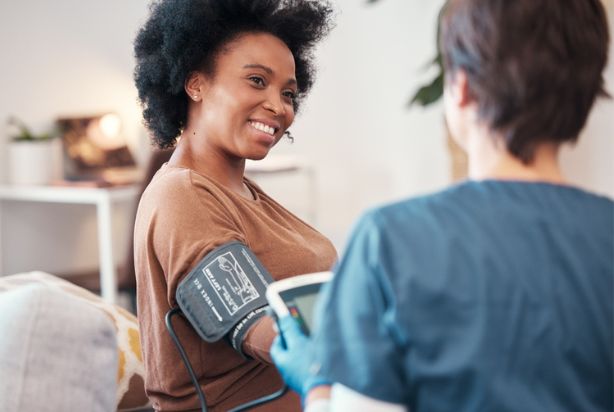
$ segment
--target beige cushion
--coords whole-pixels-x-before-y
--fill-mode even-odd
[[[114,370],[117,363],[116,337],[113,326],[108,317],[82,300],[59,290],[51,289],[39,284],[31,284],[0,294],[0,361],[0,409],[7,412],[35,411],[40,412],[72,411],[113,412],[116,406],[115,393],[116,380]],[[110,388],[101,392],[100,387]]]
[[[107,303],[98,296],[65,280],[43,272],[31,272],[22,274],[0,277],[0,297],[2,292],[34,284],[43,285],[49,289],[62,291],[77,298],[103,313],[111,320],[115,330],[117,339],[117,352],[118,356],[116,402],[118,410],[127,410],[149,406],[144,387],[144,369],[137,320],[135,316],[121,307]]]

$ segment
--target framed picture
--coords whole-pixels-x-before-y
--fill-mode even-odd
[[[75,117],[66,117],[58,118],[56,122],[62,138],[64,174],[65,179],[71,181],[107,181],[113,183],[111,178],[121,176],[121,181],[137,181],[140,175],[140,171],[130,150],[121,129],[121,120],[116,113],[105,113],[98,115]]]

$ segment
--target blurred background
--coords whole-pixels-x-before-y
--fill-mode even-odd
[[[282,141],[274,151],[269,164],[252,165],[254,179],[280,202],[330,237],[341,252],[353,222],[365,209],[405,197],[434,191],[453,183],[454,162],[448,146],[441,101],[425,108],[407,105],[417,88],[429,83],[436,74],[434,68],[424,69],[436,54],[436,22],[443,0],[383,0],[369,5],[366,0],[336,0],[337,26],[317,51],[318,75],[315,86],[291,129],[295,142]],[[0,123],[0,193],[0,275],[39,269],[54,274],[71,274],[96,269],[99,261],[96,209],[92,206],[59,202],[46,203],[7,199],[19,186],[10,175],[12,126],[5,120],[15,115],[36,134],[53,129],[58,118],[72,119],[113,112],[120,121],[119,132],[138,166],[145,167],[152,149],[141,118],[132,76],[134,62],[131,43],[148,13],[148,0],[31,0],[11,1],[0,1]],[[614,197],[614,102],[602,100],[598,103],[576,148],[563,153],[564,170],[571,181],[585,188]],[[111,226],[115,265],[125,260],[134,208],[132,200],[113,205]],[[610,63],[606,73],[608,91],[614,94],[614,65]],[[614,0],[604,0],[609,16],[611,29],[614,33]],[[61,181],[63,168],[54,162],[53,176]],[[42,162],[33,159],[25,162],[30,170]],[[58,138],[53,156],[61,158]]]

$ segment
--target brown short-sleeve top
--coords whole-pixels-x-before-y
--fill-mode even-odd
[[[198,398],[185,368],[165,326],[164,316],[172,306],[176,306],[175,294],[178,283],[204,257],[213,249],[232,240],[241,241],[249,247],[276,280],[296,275],[331,269],[337,255],[332,243],[321,234],[266,195],[255,183],[245,178],[245,183],[255,199],[246,199],[212,180],[189,169],[164,165],[154,177],[141,198],[138,209],[134,235],[138,314],[146,373],[146,390],[156,409],[165,411],[197,409]],[[266,357],[256,356],[252,359],[244,359],[225,341],[210,343],[202,341],[183,318],[176,318],[173,323],[206,395],[211,411],[226,410],[242,403],[273,392],[283,384],[274,366],[266,362]],[[249,346],[257,353],[259,349],[267,351],[275,334],[267,328],[256,328],[259,332],[248,333]],[[300,406],[294,395],[258,410],[299,410]]]

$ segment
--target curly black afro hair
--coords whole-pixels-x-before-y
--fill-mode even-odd
[[[187,120],[188,98],[184,90],[184,84],[189,73],[199,70],[213,75],[217,53],[228,43],[242,33],[257,32],[269,33],[281,39],[292,52],[295,62],[298,91],[294,106],[297,111],[300,102],[310,89],[314,81],[315,69],[312,56],[313,46],[326,35],[332,26],[331,21],[332,9],[326,0],[159,0],[152,3],[148,20],[140,30],[134,42],[136,62],[134,77],[142,107],[145,124],[152,133],[154,142],[160,148],[173,147]]]

